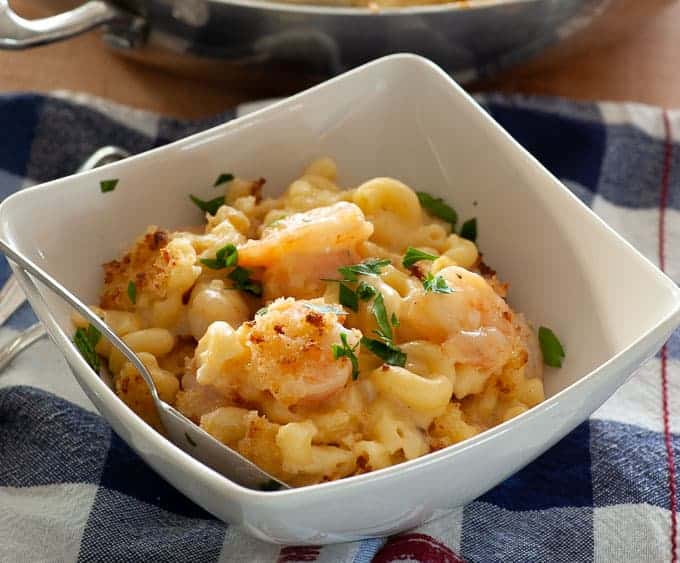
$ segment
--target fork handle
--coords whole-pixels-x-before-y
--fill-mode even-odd
[[[15,356],[41,338],[47,334],[42,323],[38,322],[33,325],[21,333],[0,349],[0,372],[12,361]]]
[[[4,324],[9,317],[20,307],[25,300],[25,297],[14,274],[12,273],[0,292],[0,326]]]

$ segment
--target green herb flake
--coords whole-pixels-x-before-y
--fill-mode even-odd
[[[451,224],[452,230],[454,230],[458,217],[456,211],[440,198],[437,198],[425,192],[416,192],[417,196],[422,207],[431,215],[439,218]]]
[[[362,337],[361,341],[361,345],[366,348],[372,353],[381,359],[387,364],[402,367],[404,367],[406,362],[407,357],[405,353],[395,345],[379,340]]]
[[[261,316],[267,314],[268,310],[268,306],[267,308],[266,306],[261,308],[257,311],[256,310],[255,316]]]
[[[352,380],[357,380],[359,373],[359,368],[358,359],[355,353],[355,351],[359,344],[356,344],[353,348],[349,345],[346,334],[342,333],[340,336],[342,345],[334,344],[332,346],[332,353],[335,360],[345,357],[349,358],[352,366]]]
[[[192,447],[196,447],[197,446],[196,442],[192,439],[188,432],[185,432],[184,435],[187,441]]]
[[[391,317],[391,323],[389,321],[382,294],[378,292],[373,302],[372,311],[378,325],[378,330],[374,331],[380,339],[374,339],[362,337],[361,344],[367,348],[372,353],[382,359],[385,363],[403,367],[406,361],[406,355],[399,347],[394,344],[392,326],[398,326],[399,322],[394,312]]]
[[[88,329],[78,328],[75,333],[73,341],[75,345],[83,357],[93,370],[98,373],[100,368],[100,360],[95,348],[101,336],[100,332],[96,328],[89,324]]]
[[[230,173],[221,173],[215,181],[214,183],[214,187],[216,187],[222,184],[230,182],[234,180],[234,175]]]
[[[130,300],[133,305],[136,304],[136,300],[137,290],[136,285],[134,281],[130,280],[127,287],[127,294]]]
[[[341,282],[339,285],[339,300],[340,304],[348,308],[353,311],[358,312],[358,297],[356,293],[350,288],[345,284]]]
[[[430,272],[423,280],[423,285],[425,292],[439,293],[444,294],[449,294],[454,292],[454,289],[449,286],[444,278],[440,275],[435,276]]]
[[[218,250],[214,259],[207,258],[205,259],[201,259],[200,262],[210,269],[218,270],[237,265],[238,259],[238,251],[235,245],[231,244],[228,244]]]
[[[418,249],[412,247],[408,247],[401,264],[406,268],[409,268],[419,261],[424,260],[432,261],[437,259],[438,256],[427,253]]]
[[[305,303],[304,306],[314,311],[322,314],[333,313],[337,315],[347,315],[343,309],[332,304]]]
[[[538,332],[538,336],[543,358],[545,364],[552,367],[561,367],[565,356],[565,352],[562,345],[557,337],[551,329],[541,326]]]
[[[95,327],[91,325],[89,325],[86,331],[86,335],[93,348],[96,346],[101,338],[101,334],[99,330]]]
[[[354,282],[358,281],[358,276],[363,275],[377,277],[381,272],[383,268],[391,264],[390,259],[368,259],[363,262],[353,265],[338,268],[338,272],[343,276],[343,280],[327,280],[330,281],[337,281]]]
[[[209,213],[212,215],[216,214],[218,209],[225,203],[225,198],[222,196],[209,200],[203,200],[192,194],[190,194],[190,198],[193,203],[200,209],[204,212]]]
[[[382,294],[378,293],[373,302],[372,311],[378,325],[378,330],[374,331],[383,341],[391,343],[393,338],[392,326],[388,320],[387,312],[384,304],[384,300]]]
[[[231,289],[240,290],[251,294],[257,297],[261,297],[263,292],[262,285],[259,281],[250,278],[251,271],[247,269],[238,266],[227,276],[234,284]]]
[[[390,321],[393,327],[399,327],[400,325],[400,323],[396,315],[393,311]]]
[[[102,193],[105,193],[114,191],[119,181],[118,179],[109,179],[111,180],[106,180],[100,181],[100,189]]]
[[[475,217],[466,221],[462,226],[460,232],[460,237],[464,238],[473,242],[476,242],[477,236],[477,221]]]
[[[377,291],[374,287],[370,285],[363,281],[360,281],[357,287],[356,293],[359,298],[363,301],[368,301],[376,295]]]

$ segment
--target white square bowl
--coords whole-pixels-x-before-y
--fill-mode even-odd
[[[470,502],[541,454],[584,420],[631,375],[638,366],[657,351],[680,321],[680,292],[675,284],[599,219],[490,118],[463,90],[430,61],[410,55],[395,55],[381,59],[251,115],[124,161],[16,193],[0,206],[0,235],[52,274],[86,302],[96,303],[102,281],[99,264],[118,256],[150,223],[170,228],[201,222],[201,216],[187,198],[187,193],[210,194],[212,180],[225,169],[244,177],[267,177],[268,185],[280,190],[299,174],[304,163],[322,154],[337,159],[341,184],[352,185],[374,176],[391,176],[448,200],[464,217],[477,216],[480,232],[478,242],[487,260],[511,286],[511,305],[534,322],[552,327],[566,345],[567,357],[563,369],[546,371],[546,401],[528,412],[460,444],[390,468],[334,482],[281,492],[259,492],[241,488],[193,459],[140,420],[89,368],[71,343],[70,311],[55,297],[23,281],[31,303],[64,354],[82,388],[116,432],[164,478],[215,516],[241,526],[261,539],[281,543],[332,543],[394,533],[417,525],[451,507]],[[115,192],[101,194],[99,180],[119,178]]]

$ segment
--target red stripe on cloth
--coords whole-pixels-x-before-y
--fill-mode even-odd
[[[316,561],[319,557],[322,546],[289,546],[281,548],[277,562],[278,563],[309,562]]]
[[[671,563],[678,563],[677,538],[677,511],[676,488],[676,472],[670,425],[670,412],[668,394],[667,349],[665,344],[661,351],[661,379],[664,437],[667,456],[671,519]],[[658,243],[658,254],[660,268],[665,272],[666,258],[665,254],[666,232],[666,210],[668,201],[670,185],[670,177],[673,147],[670,122],[667,111],[663,110],[662,115],[665,133],[664,155],[659,208]]]
[[[465,560],[454,552],[447,546],[428,535],[417,533],[408,533],[391,537],[379,552],[374,556],[373,563],[393,563],[397,561],[409,560],[421,563],[465,563]]]

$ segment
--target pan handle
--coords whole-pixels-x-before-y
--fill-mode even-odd
[[[0,49],[21,49],[53,42],[83,33],[103,24],[108,24],[127,30],[141,30],[144,26],[143,18],[120,9],[103,0],[91,0],[72,10],[54,16],[38,19],[28,20],[17,15],[9,5],[9,0],[0,0]]]

